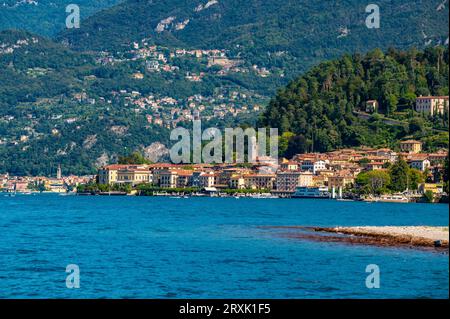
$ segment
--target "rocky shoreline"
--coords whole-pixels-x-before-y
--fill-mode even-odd
[[[322,232],[348,235],[350,236],[344,236],[344,241],[351,241],[372,243],[384,246],[396,246],[400,245],[424,247],[430,247],[449,248],[449,232],[448,227],[437,227],[415,226],[402,227],[386,226],[384,227],[337,227],[331,228],[315,227],[311,229],[317,232]]]
[[[333,227],[314,227],[292,226],[276,226],[268,228],[292,230],[295,229],[299,232],[293,232],[283,233],[281,236],[296,239],[301,239],[325,242],[338,242],[352,244],[370,245],[390,247],[405,247],[430,248],[448,251],[449,245],[449,227],[413,226],[389,226]]]

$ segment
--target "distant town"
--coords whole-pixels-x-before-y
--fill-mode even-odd
[[[246,92],[236,89],[217,90],[213,96],[206,96],[199,94],[191,96],[185,99],[179,99],[169,96],[143,95],[137,90],[130,91],[122,90],[111,92],[113,100],[101,97],[98,102],[105,102],[110,104],[121,100],[125,106],[136,107],[136,112],[152,111],[147,116],[148,123],[169,128],[176,127],[180,122],[188,121],[201,114],[203,120],[222,118],[228,115],[235,116],[244,113],[259,112],[266,98],[251,91]],[[147,38],[130,44],[131,49],[123,53],[102,51],[96,59],[97,63],[101,65],[112,65],[135,61],[141,62],[147,73],[180,73],[180,68],[173,63],[174,59],[182,59],[206,66],[209,72],[188,73],[182,74],[186,80],[192,82],[201,82],[206,75],[226,76],[230,73],[247,73],[252,72],[263,78],[272,75],[270,70],[253,64],[251,68],[244,67],[241,59],[229,57],[227,50],[210,49],[206,50],[169,49],[165,47],[149,44]],[[89,97],[85,92],[74,94],[73,99],[81,103],[97,103],[96,99]],[[135,80],[143,80],[146,72],[137,71],[130,76]],[[279,69],[277,76],[284,77],[283,73]],[[280,56],[285,53],[279,52]]]

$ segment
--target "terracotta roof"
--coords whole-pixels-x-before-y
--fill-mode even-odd
[[[416,154],[414,155],[409,157],[409,161],[422,161],[427,159],[428,158],[428,154]]]
[[[103,167],[103,169],[115,170],[126,169],[133,166],[134,165],[127,165],[115,164],[111,164],[113,165],[108,165]]]

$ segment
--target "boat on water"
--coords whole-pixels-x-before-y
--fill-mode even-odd
[[[306,198],[325,199],[329,199],[330,197],[330,193],[327,187],[297,187],[295,192],[292,196],[292,198]]]
[[[3,195],[6,197],[14,197],[17,195],[14,193],[10,193],[8,192]]]
[[[98,195],[103,196],[126,196],[127,194],[126,192],[116,191],[111,191],[107,192],[99,192]]]
[[[253,194],[248,196],[255,199],[272,199],[279,198],[278,196],[270,194],[271,193],[259,193],[257,194]]]
[[[410,202],[409,198],[402,194],[392,194],[390,195],[383,195],[379,197],[369,197],[364,199],[364,201],[369,202],[378,202],[397,203],[408,203]]]
[[[166,197],[171,196],[170,194],[164,191],[162,192],[155,192],[154,191],[153,196],[162,196]]]

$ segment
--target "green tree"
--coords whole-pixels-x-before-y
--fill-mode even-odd
[[[413,190],[417,190],[419,185],[425,181],[424,176],[424,174],[420,171],[416,169],[410,169],[408,173],[409,183],[409,189]]]
[[[120,164],[135,164],[139,165],[146,164],[151,164],[151,162],[146,159],[140,152],[136,151],[134,151],[134,152],[127,156],[120,156],[118,162]]]
[[[403,103],[405,108],[412,109],[415,103],[417,95],[413,92],[408,92],[402,97],[402,101]]]
[[[365,166],[370,163],[370,159],[366,158],[362,158],[362,159],[358,161],[358,164],[362,166]]]
[[[391,189],[395,192],[401,192],[405,191],[408,187],[409,179],[409,172],[410,168],[406,162],[403,158],[399,157],[399,158],[392,166],[389,171],[391,179]]]
[[[414,116],[409,122],[408,126],[410,134],[421,133],[425,130],[425,122],[423,118],[415,117]]]
[[[302,135],[296,135],[290,139],[289,144],[288,142],[288,147],[284,155],[288,158],[292,158],[294,155],[303,153],[307,152],[310,146],[310,142]]]
[[[388,169],[392,166],[391,162],[386,162],[385,163],[384,162],[382,166],[384,169]]]
[[[434,195],[432,191],[431,190],[427,190],[424,194],[423,197],[425,201],[425,202],[430,203],[432,203],[434,200]]]
[[[97,186],[98,190],[102,192],[106,192],[110,191],[110,185],[104,184],[98,184]]]
[[[279,138],[279,153],[282,157],[285,154],[288,148],[290,140],[295,136],[295,134],[290,132],[284,132]]]
[[[391,177],[387,172],[379,170],[374,170],[376,171],[363,172],[359,174],[356,179],[356,183],[362,191],[363,193],[377,195],[383,194],[388,192],[391,184]]]
[[[394,113],[397,110],[398,100],[397,96],[393,94],[390,94],[388,97],[388,112],[386,113],[390,114]]]

